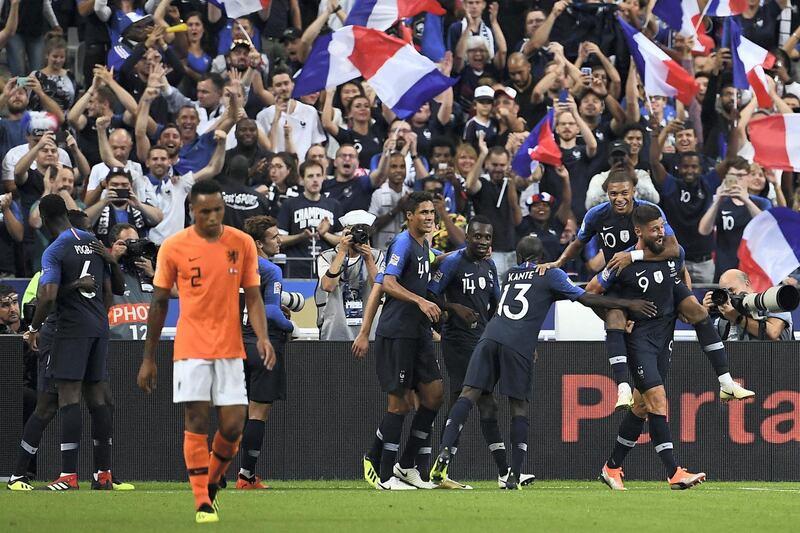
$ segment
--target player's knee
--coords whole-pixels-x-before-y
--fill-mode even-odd
[[[398,415],[407,415],[411,410],[411,403],[407,399],[405,395],[395,394],[389,394],[388,399],[387,412]]]
[[[649,390],[645,395],[644,398],[647,410],[649,413],[661,415],[666,415],[667,411],[667,400],[663,385]]]
[[[631,408],[631,410],[635,416],[645,419],[648,411],[646,403],[642,400],[643,401],[636,402]]]
[[[528,412],[528,402],[521,400],[510,398],[509,401],[510,412],[512,417],[523,416],[527,416]]]
[[[227,440],[233,442],[238,440],[241,436],[243,429],[243,424],[238,421],[234,422],[229,422],[224,424],[220,424],[218,430],[221,435]]]
[[[625,314],[622,310],[618,309],[609,309],[606,313],[605,321],[606,329],[614,329],[621,330],[625,328],[627,320]]]
[[[58,402],[56,398],[51,399],[53,400],[37,401],[36,407],[34,413],[41,420],[49,422],[56,414],[58,410]]]
[[[496,420],[498,415],[498,407],[493,395],[489,394],[482,394],[478,401],[478,406],[481,420]]]
[[[420,403],[430,410],[438,410],[442,405],[444,398],[444,392],[443,387],[432,386],[427,388],[424,394],[420,394]]]

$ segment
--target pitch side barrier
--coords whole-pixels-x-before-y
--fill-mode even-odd
[[[758,394],[755,400],[726,404],[719,403],[717,380],[696,342],[675,343],[668,389],[671,427],[679,465],[706,472],[711,480],[800,481],[800,342],[767,342],[728,343],[732,373]],[[353,479],[361,477],[361,457],[373,437],[386,403],[375,378],[373,351],[364,363],[353,360],[349,343],[297,341],[288,345],[289,400],[277,403],[268,422],[258,473],[268,479]],[[547,342],[539,344],[530,412],[529,452],[525,469],[543,479],[594,479],[610,451],[622,414],[613,412],[617,389],[611,379],[604,345],[600,342]],[[186,480],[181,443],[183,427],[181,409],[172,403],[171,342],[160,343],[158,389],[148,397],[136,387],[135,380],[142,353],[143,342],[120,341],[110,344],[110,365],[115,402],[114,469],[121,478],[135,480]],[[0,336],[2,367],[0,393],[0,475],[10,474],[21,433],[21,338]],[[449,474],[458,480],[492,479],[497,474],[480,433],[477,410],[473,411],[461,439],[458,454]],[[625,462],[627,479],[664,479],[662,468],[645,434]],[[60,471],[58,418],[48,428],[39,450],[39,479],[54,479]],[[84,428],[79,467],[82,479],[86,479],[91,468],[90,420],[84,409]],[[508,408],[501,401],[500,420],[503,435],[508,437]],[[446,414],[443,407],[433,432],[437,441]],[[230,472],[238,471],[238,458]]]

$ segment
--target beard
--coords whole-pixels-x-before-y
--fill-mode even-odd
[[[660,254],[664,251],[665,247],[663,243],[659,243],[655,240],[650,240],[644,239],[644,244],[650,251],[656,255]]]

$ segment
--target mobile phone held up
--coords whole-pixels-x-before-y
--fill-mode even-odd
[[[562,89],[559,93],[559,102],[562,103],[567,103],[568,94],[568,90],[566,89]]]

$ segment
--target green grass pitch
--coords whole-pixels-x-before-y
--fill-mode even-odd
[[[347,481],[274,482],[271,490],[255,492],[226,489],[220,493],[220,523],[202,525],[194,524],[193,499],[187,483],[138,482],[134,492],[91,492],[86,481],[80,491],[65,493],[0,491],[0,531],[15,532],[73,531],[142,532],[149,533],[205,530],[293,532],[310,531],[376,532],[393,531],[415,532],[582,531],[621,531],[666,532],[720,531],[736,533],[794,531],[800,530],[800,483],[709,482],[687,491],[671,491],[665,482],[628,482],[626,493],[613,493],[598,481],[537,481],[523,491],[505,492],[489,482],[477,482],[473,491],[438,490],[391,493],[374,491],[363,482]]]

